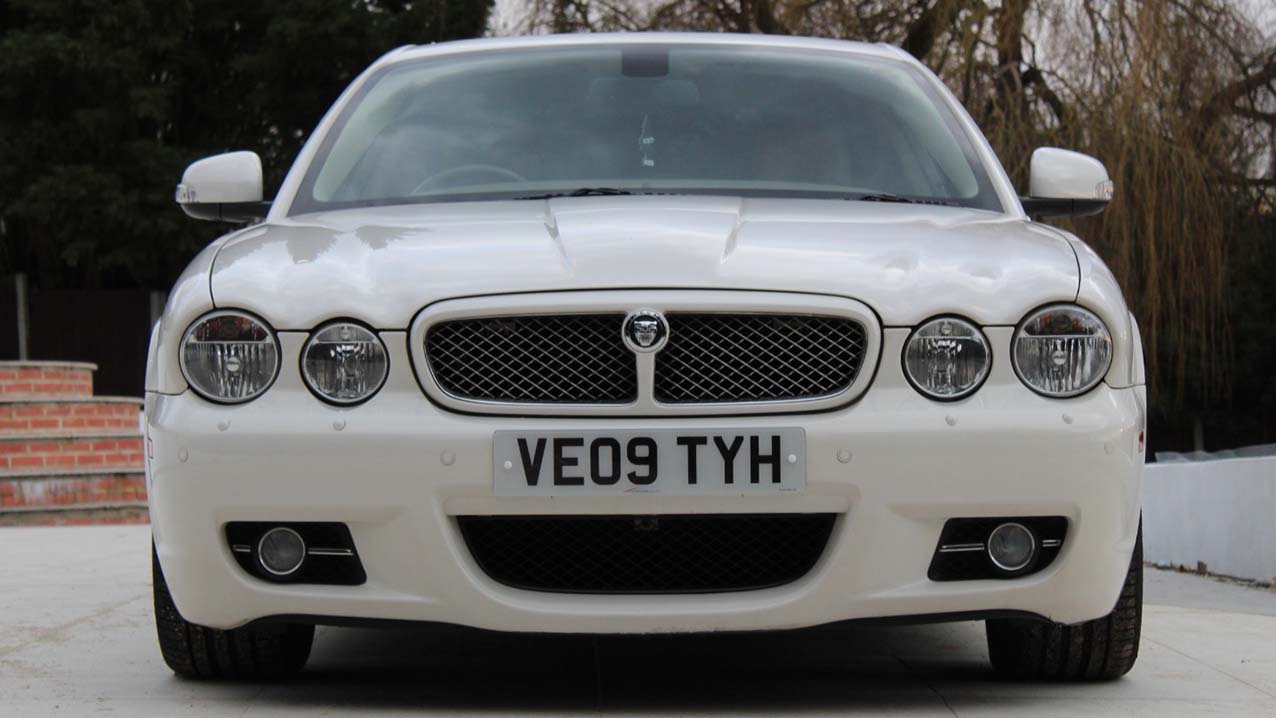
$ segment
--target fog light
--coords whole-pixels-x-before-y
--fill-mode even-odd
[[[258,559],[265,570],[277,576],[287,576],[298,570],[305,559],[306,549],[304,541],[296,531],[285,527],[277,527],[265,532],[258,544]]]
[[[1007,572],[1017,572],[1027,567],[1036,554],[1036,541],[1031,531],[1021,524],[1015,523],[1003,523],[992,530],[987,543],[987,549],[990,560],[1000,569]]]

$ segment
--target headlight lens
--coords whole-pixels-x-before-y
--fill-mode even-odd
[[[955,400],[968,396],[978,389],[987,376],[991,362],[991,354],[987,342],[979,328],[965,320],[953,317],[941,317],[928,321],[917,328],[910,336],[905,347],[903,362],[906,375],[917,390],[928,397],[939,400]]]
[[[1084,393],[1099,383],[1106,374],[1111,363],[1112,341],[1108,329],[1096,315],[1080,307],[1072,305],[1056,305],[1043,308],[1029,315],[1016,331],[1013,342],[1013,364],[1021,380],[1033,390],[1051,397],[1070,397]]]
[[[349,322],[339,322],[324,326],[315,332],[303,348],[302,355],[303,376],[307,384],[320,398],[333,403],[345,405],[358,403],[370,397],[380,389],[388,373],[388,355],[378,335],[361,325]]]
[[[191,325],[183,337],[180,350],[180,366],[187,381],[198,394],[209,400],[222,403],[240,403],[254,399],[271,386],[278,372],[279,364],[279,349],[274,334],[266,324],[247,314],[234,311],[219,311],[204,316]]]

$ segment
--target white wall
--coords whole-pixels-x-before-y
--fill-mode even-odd
[[[1276,579],[1276,456],[1148,464],[1143,485],[1145,561],[1195,567],[1198,561],[1205,562],[1210,573],[1267,581]]]

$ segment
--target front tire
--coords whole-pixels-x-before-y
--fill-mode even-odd
[[[313,641],[314,625],[284,624],[223,630],[209,628],[188,622],[178,612],[167,586],[156,552],[152,549],[152,565],[155,618],[159,644],[164,661],[176,675],[188,678],[245,680],[277,678],[299,671],[308,659]]]
[[[1106,616],[1074,625],[1070,625],[1025,619],[996,619],[985,622],[990,659],[995,670],[1005,676],[1025,680],[1078,681],[1114,680],[1129,672],[1137,660],[1141,630],[1143,574],[1142,530],[1140,522],[1135,548],[1122,590],[1114,610]]]

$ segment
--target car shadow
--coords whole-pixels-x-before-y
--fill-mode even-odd
[[[557,712],[636,711],[673,714],[720,711],[782,713],[849,711],[951,714],[936,685],[995,681],[988,666],[981,623],[915,626],[843,625],[789,632],[716,634],[683,636],[569,636],[510,634],[440,627],[393,629],[320,628],[308,670],[288,682],[261,689],[253,702],[320,708],[437,710],[447,712]]]

